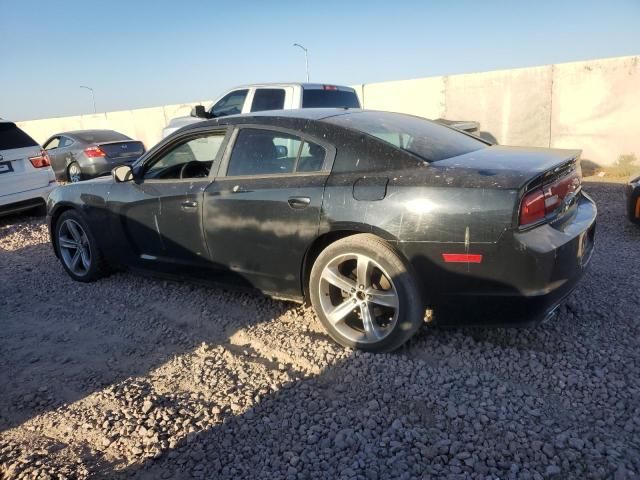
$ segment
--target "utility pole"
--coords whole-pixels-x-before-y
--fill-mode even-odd
[[[308,52],[307,48],[306,48],[300,44],[296,43],[295,42],[292,46],[301,48],[304,52],[305,54],[305,58],[306,78],[306,82],[309,82],[309,71],[308,56]]]
[[[80,88],[86,89],[90,91],[92,95],[94,113],[96,113],[96,112],[95,94],[93,88],[86,86],[80,86]]]

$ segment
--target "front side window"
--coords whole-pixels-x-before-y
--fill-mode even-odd
[[[252,104],[251,111],[253,112],[271,110],[280,110],[284,108],[285,94],[285,90],[278,88],[274,89],[262,88],[258,88],[255,92]]]
[[[54,137],[48,141],[44,146],[45,151],[46,150],[52,150],[58,148],[60,145],[60,137]]]
[[[218,101],[210,110],[210,114],[212,118],[237,114],[241,113],[248,91],[247,89],[244,89],[231,92]]]
[[[178,144],[152,162],[145,172],[144,177],[148,179],[169,179],[202,178],[207,177],[214,162],[221,153],[221,149],[225,136],[223,131],[218,133],[205,135],[190,139]]]

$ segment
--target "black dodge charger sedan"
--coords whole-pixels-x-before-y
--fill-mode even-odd
[[[340,109],[305,109],[224,117],[188,126],[172,134],[130,166],[115,167],[112,176],[56,188],[48,200],[48,218],[54,251],[72,279],[87,282],[97,280],[114,266],[177,278],[250,287],[278,298],[310,302],[330,335],[342,345],[373,351],[390,351],[405,343],[423,323],[428,308],[439,323],[512,324],[544,319],[577,284],[593,251],[596,205],[582,189],[579,151],[491,146],[480,139],[424,119],[395,113]]]

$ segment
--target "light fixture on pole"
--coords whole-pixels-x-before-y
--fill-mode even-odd
[[[306,78],[306,81],[309,82],[309,73],[308,54],[308,49],[303,46],[295,42],[292,46],[301,48],[304,51],[305,55]]]
[[[93,108],[95,114],[96,112],[95,94],[93,88],[86,86],[80,86],[80,88],[86,89],[90,91],[91,91],[93,103]]]

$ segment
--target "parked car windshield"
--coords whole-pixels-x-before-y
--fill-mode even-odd
[[[317,89],[304,89],[302,105],[303,108],[360,108],[358,97],[354,91],[331,90]]]
[[[385,141],[398,148],[416,155],[429,162],[435,162],[475,151],[487,147],[486,143],[455,130],[425,119],[408,115],[384,112],[364,111],[330,117],[325,121],[360,131]]]
[[[0,150],[5,150],[36,146],[37,144],[32,138],[13,123],[7,122],[0,122]]]

